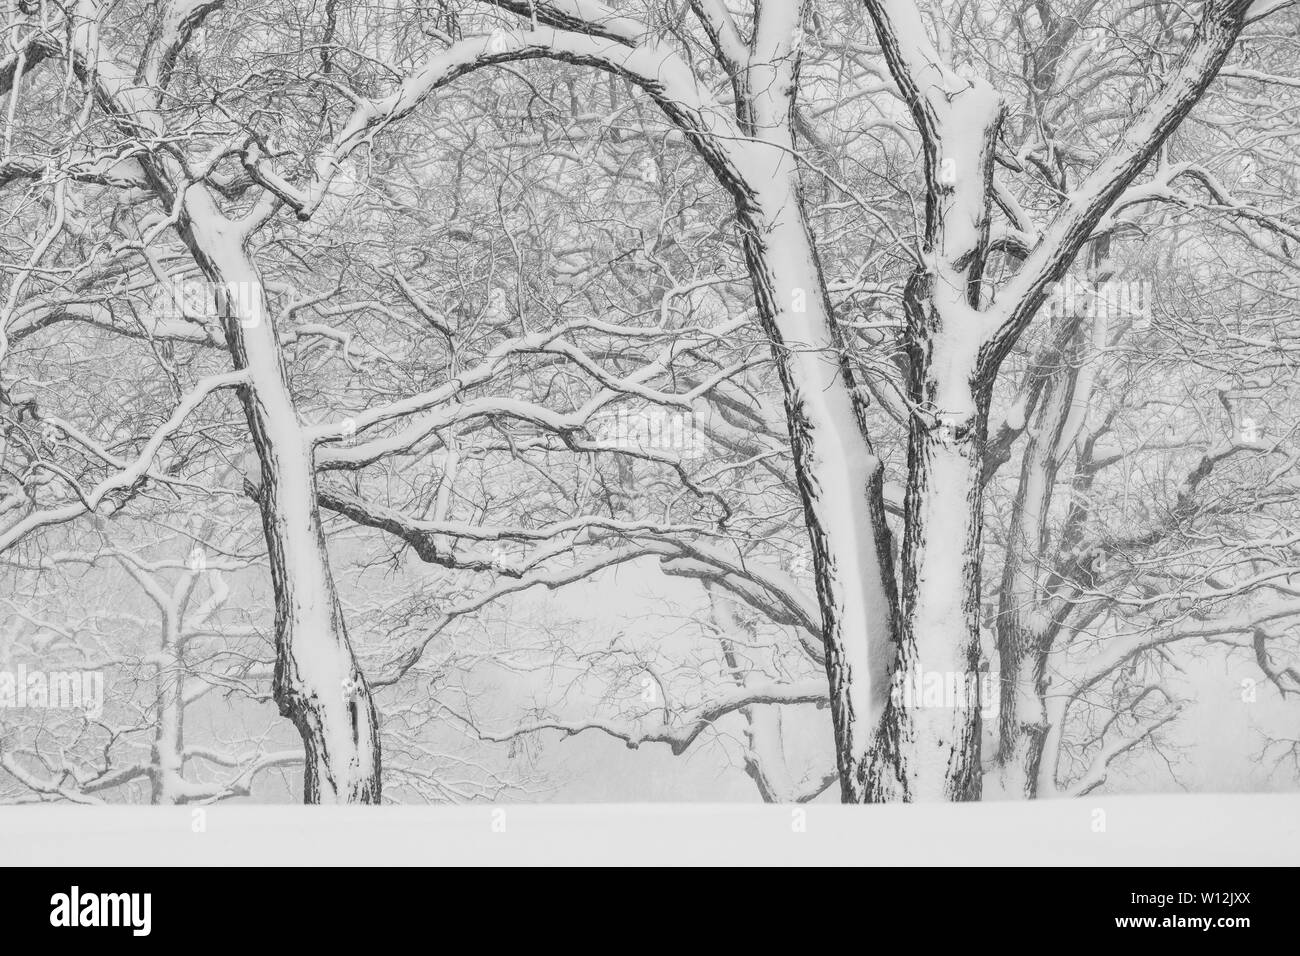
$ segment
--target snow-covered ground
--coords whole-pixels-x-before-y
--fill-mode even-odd
[[[221,806],[204,809],[29,807],[0,810],[0,862],[9,865],[131,865],[546,864],[569,863],[650,865],[739,864],[1002,865],[1300,865],[1300,795],[1235,795],[1123,797],[1017,803],[852,806],[614,805],[341,808],[337,807]]]

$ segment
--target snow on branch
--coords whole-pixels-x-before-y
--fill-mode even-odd
[[[615,19],[620,38],[605,36],[608,31],[570,32],[541,25],[518,33],[508,32],[465,38],[431,57],[419,70],[406,78],[394,92],[379,100],[365,99],[325,77],[316,77],[354,102],[353,114],[328,147],[314,162],[314,175],[304,186],[295,186],[279,175],[258,144],[250,142],[244,150],[244,164],[251,177],[294,209],[300,219],[309,220],[322,203],[338,170],[356,149],[372,141],[384,128],[410,114],[441,87],[480,68],[523,60],[545,58],[594,67],[621,76],[642,88],[692,140],[710,165],[729,182],[740,183],[729,141],[738,137],[736,126],[725,108],[714,102],[679,56],[660,44],[630,45],[630,34],[624,36],[626,24]]]
[[[249,380],[246,372],[238,371],[211,376],[202,380],[177,404],[170,418],[154,431],[134,460],[120,463],[120,470],[85,490],[76,480],[50,463],[38,461],[31,468],[55,470],[72,488],[78,500],[63,505],[34,511],[0,533],[0,552],[7,550],[24,537],[39,528],[70,521],[83,514],[94,512],[115,493],[128,492],[143,479],[154,476],[151,471],[156,456],[164,441],[180,429],[190,414],[214,391],[243,386]],[[66,423],[59,423],[62,428],[75,436],[75,430]],[[83,443],[93,448],[88,439]],[[108,457],[101,449],[101,457]]]
[[[1188,46],[1154,98],[1134,118],[1122,135],[1113,153],[1101,162],[1067,198],[1014,277],[1001,289],[985,316],[981,365],[985,370],[996,369],[1049,293],[1053,284],[1061,279],[1102,218],[1130,185],[1203,95],[1227,57],[1242,29],[1250,0],[1208,0]]]
[[[699,736],[722,717],[748,707],[766,705],[823,704],[828,699],[825,681],[814,679],[791,684],[772,683],[764,685],[750,685],[725,691],[698,710],[683,714],[676,720],[667,719],[658,724],[643,727],[602,720],[568,722],[540,720],[527,723],[505,732],[490,732],[475,728],[475,732],[480,739],[500,743],[525,735],[548,730],[558,731],[568,738],[589,731],[597,731],[623,741],[629,749],[636,749],[647,743],[667,744],[675,755],[683,754]]]

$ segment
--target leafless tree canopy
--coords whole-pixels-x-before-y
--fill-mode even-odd
[[[391,802],[629,798],[883,801],[1021,799],[1115,790],[1294,787],[1300,764],[1300,436],[1300,128],[1300,6],[1291,1],[869,0],[478,0],[238,3],[233,0],[5,0],[0,24],[0,801],[176,804],[224,801]]]

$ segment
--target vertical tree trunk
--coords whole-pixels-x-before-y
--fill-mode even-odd
[[[937,800],[978,800],[982,788],[979,631],[983,461],[991,387],[996,370],[983,362],[989,324],[981,310],[985,261],[988,254],[994,151],[1003,118],[1002,97],[986,82],[955,75],[930,44],[918,12],[912,4],[884,0],[867,4],[890,66],[921,134],[927,191],[925,233],[921,259],[906,289],[908,388],[912,406],[901,579],[898,675],[902,688],[943,688],[937,703],[928,694],[898,693],[890,700],[871,770],[872,799]]]
[[[259,501],[275,594],[277,652],[273,688],[280,712],[296,725],[305,747],[304,802],[378,803],[381,795],[378,718],[368,687],[354,657],[330,569],[318,507],[313,452],[300,425],[286,380],[280,347],[259,274],[241,236],[197,189],[190,189],[185,200],[181,232],[209,280],[225,289],[221,311],[223,327],[236,368],[249,370],[251,384],[239,392],[261,468]]]
[[[996,627],[999,664],[1002,683],[994,779],[1001,796],[1026,799],[1039,796],[1042,776],[1054,777],[1054,757],[1047,768],[1042,764],[1051,726],[1048,695],[1052,679],[1048,661],[1066,608],[1063,604],[1053,611],[1053,576],[1047,569],[1056,561],[1049,549],[1061,546],[1061,541],[1049,541],[1049,519],[1060,467],[1075,443],[1093,387],[1094,373],[1087,366],[1089,356],[1084,333],[1091,312],[1092,348],[1103,349],[1108,341],[1105,309],[1089,308],[1086,301],[1071,309],[1064,300],[1050,334],[1061,345],[1050,365],[1033,427],[1029,429],[1006,542]],[[1090,269],[1100,288],[1110,277],[1103,269],[1108,254],[1109,239],[1102,236],[1090,246]]]
[[[797,480],[804,507],[823,622],[823,636],[842,801],[859,803],[866,799],[865,774],[872,738],[888,697],[897,604],[890,533],[885,521],[882,463],[872,448],[866,428],[864,399],[855,381],[824,284],[821,266],[803,210],[791,127],[797,79],[797,38],[802,32],[803,4],[763,10],[752,42],[749,62],[735,84],[740,127],[754,140],[743,153],[746,188],[735,192],[743,245],[762,326],[768,336],[782,385]]]
[[[754,783],[764,803],[794,802],[798,794],[784,749],[781,708],[777,706],[758,705],[739,708],[744,724],[744,770]],[[754,627],[737,620],[732,601],[712,584],[705,584],[709,596],[712,619],[720,634],[723,659],[731,677],[739,687],[744,687],[749,678],[737,655],[733,640],[738,638],[747,644],[755,644],[757,637]]]
[[[744,246],[763,328],[768,334],[782,385],[798,484],[804,508],[823,620],[823,636],[843,801],[860,803],[865,797],[863,773],[874,728],[887,698],[893,641],[895,597],[890,539],[884,516],[882,466],[867,437],[858,393],[833,321],[815,248],[802,215],[792,158],[773,149],[774,167],[766,188],[740,209]]]
[[[235,368],[248,371],[249,384],[239,390],[261,471],[260,507],[269,554],[276,609],[276,657],[274,691],[281,713],[292,720],[303,739],[305,751],[304,796],[305,802],[378,802],[380,798],[380,756],[377,715],[367,686],[353,655],[330,569],[317,504],[313,451],[300,425],[286,379],[281,350],[258,273],[247,247],[249,236],[223,214],[205,185],[191,182],[192,173],[170,151],[158,150],[139,157],[142,169],[162,207],[178,211],[176,229],[210,284],[226,290],[218,311]],[[169,137],[165,118],[156,110],[151,94],[117,62],[98,34],[99,18],[92,4],[81,4],[70,37],[77,71],[123,134],[158,142]]]
[[[916,365],[922,380],[912,383],[919,407],[941,409],[935,416],[914,416],[909,431],[909,472],[905,505],[906,525],[900,564],[902,580],[896,688],[883,724],[872,773],[871,799],[977,801],[981,793],[980,734],[981,730],[979,613],[982,534],[982,464],[988,406],[986,397],[966,390],[963,403],[951,402],[951,388],[937,389],[929,361]],[[942,688],[940,701],[929,697],[930,688]]]
[[[1030,799],[1038,796],[1038,782],[1043,751],[1049,728],[1046,711],[1046,656],[1042,649],[1040,634],[1015,619],[998,620],[997,638],[1002,686],[999,712],[998,749],[994,771],[999,795],[1009,798]]]
[[[151,758],[151,803],[156,804],[176,804],[184,802],[183,784],[184,742],[184,700],[185,668],[179,630],[179,621],[171,612],[163,612],[163,639],[159,663],[155,665],[157,690],[156,705],[158,709]]]
[[[996,762],[997,786],[1003,796],[1022,798],[1036,797],[1040,761],[1048,727],[1046,709],[1047,680],[1046,665],[1050,639],[1047,633],[1050,621],[1043,616],[1046,524],[1058,468],[1057,450],[1070,415],[1076,374],[1068,367],[1055,375],[1045,390],[1036,426],[1030,431],[1006,544],[996,629],[1000,676],[1002,681]]]

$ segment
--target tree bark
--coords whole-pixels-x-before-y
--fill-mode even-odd
[[[151,803],[156,804],[177,804],[185,802],[183,787],[184,741],[184,691],[186,671],[179,627],[180,623],[171,607],[163,610],[161,659],[155,667],[157,687],[156,705],[158,709],[151,758]]]
[[[911,408],[904,536],[900,565],[902,585],[896,688],[881,727],[871,774],[873,800],[979,800],[981,793],[981,670],[979,633],[983,504],[983,467],[992,379],[980,366],[986,326],[980,307],[990,225],[993,155],[1003,116],[1002,98],[987,84],[940,73],[922,88],[910,85],[913,75],[926,69],[901,62],[913,56],[934,64],[933,51],[909,49],[893,32],[893,21],[881,14],[877,26],[923,135],[927,189],[925,242],[921,260],[905,291],[908,391]],[[935,684],[945,689],[940,703],[906,690]]]
[[[979,631],[982,535],[982,466],[988,410],[987,394],[977,393],[969,377],[959,370],[955,381],[946,361],[935,362],[931,347],[937,339],[926,336],[919,361],[913,363],[912,399],[918,407],[938,409],[934,414],[914,414],[909,431],[909,461],[902,551],[899,644],[894,687],[883,722],[871,772],[870,797],[874,800],[978,800],[981,793],[981,671]],[[933,686],[945,688],[940,702],[910,690]]]
[[[378,803],[381,795],[378,717],[369,689],[355,659],[329,564],[318,506],[313,451],[301,427],[287,384],[279,342],[259,274],[242,236],[220,215],[207,195],[192,187],[184,200],[181,232],[207,278],[222,290],[221,321],[235,367],[250,372],[250,384],[239,392],[262,473],[258,496],[275,595],[276,649],[274,693],[281,714],[294,722],[305,748],[304,802]]]
[[[884,511],[882,466],[866,435],[849,371],[843,367],[843,347],[832,326],[815,249],[799,214],[792,183],[785,196],[744,212],[744,245],[763,326],[768,334],[783,387],[791,444],[813,559],[818,597],[822,612],[824,645],[843,801],[862,802],[865,798],[863,772],[873,730],[888,696],[895,604],[891,549]]]
[[[304,802],[378,803],[380,796],[380,753],[377,716],[369,690],[353,655],[328,560],[317,500],[313,450],[301,427],[287,383],[280,344],[257,269],[248,248],[249,232],[223,214],[205,185],[190,182],[191,172],[168,151],[158,150],[138,158],[147,181],[164,209],[175,210],[178,233],[212,287],[226,290],[219,304],[219,316],[235,368],[247,371],[249,380],[239,391],[261,471],[260,508],[269,555],[276,610],[276,660],[273,689],[281,714],[290,718],[302,737],[305,749]],[[101,107],[125,136],[162,140],[170,133],[148,90],[125,70],[99,35],[94,5],[82,2],[70,42],[75,68]]]
[[[757,54],[737,83],[738,115],[742,129],[755,140],[744,152],[746,188],[735,195],[744,248],[761,324],[769,339],[782,386],[797,481],[803,504],[823,622],[823,636],[842,800],[861,803],[866,797],[864,774],[872,735],[888,695],[896,601],[890,534],[885,522],[882,463],[872,448],[865,423],[865,402],[847,360],[844,341],[836,325],[815,246],[804,216],[790,129],[797,70],[790,39],[802,10],[762,18],[754,43]]]

